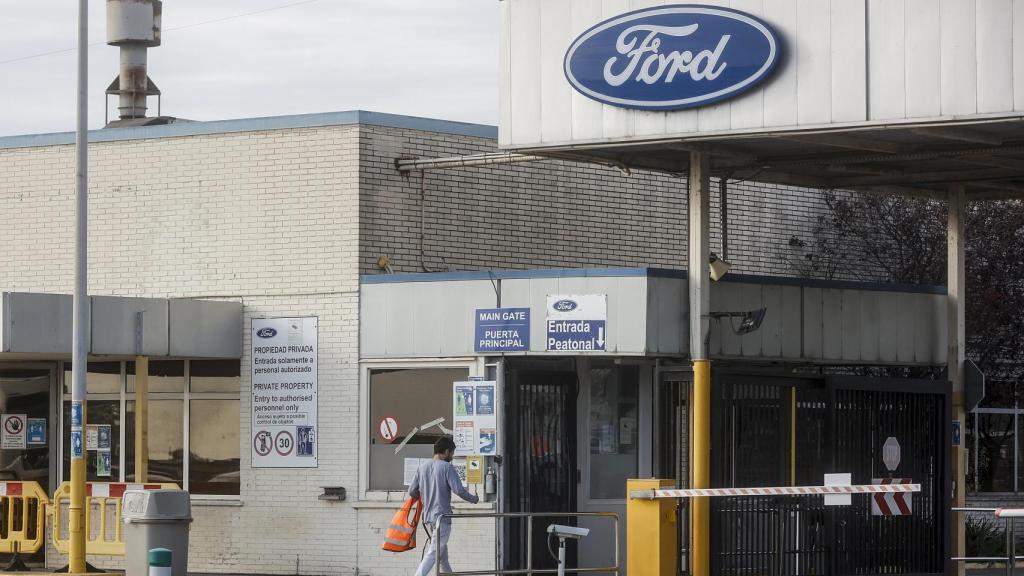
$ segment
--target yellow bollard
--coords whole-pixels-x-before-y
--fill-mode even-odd
[[[710,488],[710,450],[711,383],[710,360],[693,360],[694,379],[693,388],[692,464],[691,488]],[[710,572],[710,503],[706,497],[698,497],[691,500],[691,544],[690,551],[692,576],[708,576]]]
[[[636,499],[628,495],[638,490],[651,490],[674,487],[675,481],[657,479],[635,480],[627,480],[626,548],[627,552],[627,564],[625,573],[631,576],[676,576],[679,550],[677,536],[676,509],[677,501],[673,499]]]

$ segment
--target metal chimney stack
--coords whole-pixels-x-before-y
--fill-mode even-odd
[[[107,90],[107,94],[117,94],[119,98],[119,112],[121,120],[145,118],[147,109],[147,95],[160,95],[159,89],[149,79],[147,73],[147,51],[149,47],[159,46],[161,41],[161,22],[162,4],[161,0],[107,0],[107,44],[120,47],[120,64],[119,75]]]

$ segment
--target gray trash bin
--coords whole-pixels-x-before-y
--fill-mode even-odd
[[[124,524],[124,538],[126,553],[125,562],[126,576],[148,576],[148,551],[155,548],[165,548],[171,550],[173,557],[172,576],[187,576],[189,532],[191,520],[190,497],[188,492],[177,490],[129,490],[124,493],[122,505],[122,517]]]

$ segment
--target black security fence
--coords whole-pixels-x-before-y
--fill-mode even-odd
[[[713,486],[739,487],[822,484],[825,473],[851,473],[853,484],[871,484],[884,478],[909,478],[923,489],[911,496],[912,515],[904,516],[873,516],[871,495],[854,495],[850,506],[825,506],[821,496],[712,498],[712,573],[720,575],[781,575],[832,576],[890,574],[941,574],[946,568],[948,491],[947,463],[949,409],[946,383],[939,381],[845,377],[797,378],[716,373],[713,400]],[[894,438],[900,445],[899,463],[890,472],[883,459],[883,448],[888,438]]]

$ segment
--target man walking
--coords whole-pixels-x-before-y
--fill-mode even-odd
[[[462,483],[455,468],[451,463],[457,446],[450,437],[442,437],[434,443],[433,458],[419,467],[408,491],[410,497],[421,499],[425,525],[436,527],[432,538],[437,539],[437,547],[433,541],[429,543],[415,576],[429,576],[435,561],[435,552],[440,551],[438,560],[443,571],[452,572],[448,559],[448,550],[447,546],[450,535],[450,519],[445,519],[438,523],[439,516],[452,513],[451,498],[452,491],[468,502],[475,504],[479,501],[478,497],[468,492]]]

